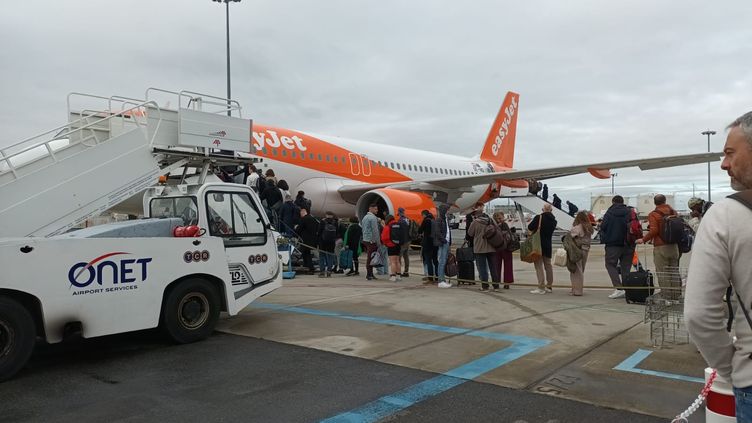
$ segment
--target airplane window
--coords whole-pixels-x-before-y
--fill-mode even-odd
[[[417,166],[419,167],[419,171],[422,172],[423,172],[423,166],[421,165]]]
[[[390,162],[390,166],[393,170],[395,167],[395,166],[393,162]]]
[[[334,163],[337,163],[338,162],[338,158],[339,157],[335,156],[333,158]]]
[[[273,155],[276,156],[278,155],[278,153],[276,149],[275,149],[273,150],[272,151]]]
[[[345,156],[342,156],[341,161],[343,164],[346,163],[346,159]]]
[[[351,162],[354,166],[357,162],[357,161],[355,157],[353,157],[351,158]]]
[[[413,169],[412,165],[410,164],[408,164],[408,170],[412,171]]]
[[[321,161],[322,159],[322,155],[320,154],[318,154],[318,160]]]
[[[310,159],[314,159],[314,154],[312,153],[310,153],[309,156]]]
[[[263,154],[267,154],[267,152],[268,152],[266,147],[265,147],[261,150]]]
[[[325,155],[327,156],[325,157],[327,162],[331,161],[330,160],[330,156],[329,155]]]
[[[402,165],[400,163],[396,163],[397,169],[401,169],[400,170],[402,169]]]
[[[296,158],[296,151],[292,151],[291,156],[292,158]]]
[[[287,150],[282,150],[282,151],[281,155],[283,156],[287,156]]]

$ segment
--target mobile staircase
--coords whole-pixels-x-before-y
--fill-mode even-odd
[[[62,233],[91,217],[98,215],[132,196],[157,183],[158,177],[182,168],[184,178],[188,167],[200,168],[200,182],[205,178],[211,166],[247,163],[254,160],[235,158],[235,152],[252,153],[251,133],[252,120],[242,118],[240,104],[236,101],[188,91],[176,92],[150,87],[142,100],[118,96],[107,97],[78,93],[68,94],[68,123],[44,133],[0,149],[0,237],[51,236]],[[166,97],[177,104],[177,110],[159,106],[157,99]],[[97,107],[71,110],[72,101],[89,104],[96,103]]]

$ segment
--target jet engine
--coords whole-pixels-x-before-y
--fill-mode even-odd
[[[358,200],[356,204],[356,214],[360,221],[369,212],[369,205],[374,203],[378,205],[379,213],[384,217],[387,213],[396,216],[398,208],[403,207],[407,217],[414,220],[418,223],[422,221],[421,210],[429,210],[435,217],[437,213],[436,207],[430,195],[422,193],[385,188],[369,191],[362,195]]]

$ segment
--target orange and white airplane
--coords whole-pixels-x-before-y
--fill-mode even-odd
[[[476,201],[487,201],[498,196],[505,197],[528,195],[528,180],[542,180],[588,172],[598,179],[609,179],[611,169],[637,166],[644,170],[707,162],[719,160],[723,153],[707,153],[526,170],[513,169],[517,120],[519,109],[519,94],[508,91],[479,156],[471,158],[460,157],[448,154],[327,136],[257,124],[253,124],[252,142],[255,152],[278,177],[287,181],[293,195],[300,189],[312,200],[312,213],[319,216],[330,210],[339,216],[365,216],[370,203],[378,203],[381,210],[395,215],[398,207],[403,207],[408,217],[420,220],[420,211],[424,209],[435,211],[435,203],[442,202],[452,205],[450,212],[468,210]]]

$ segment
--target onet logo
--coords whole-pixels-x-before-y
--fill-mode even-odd
[[[88,262],[80,262],[75,264],[69,269],[68,276],[70,284],[78,288],[84,288],[90,285],[95,281],[100,286],[106,281],[114,285],[141,281],[145,281],[148,275],[147,266],[153,258],[124,259],[116,260],[106,260],[111,257],[121,255],[131,255],[127,252],[111,252],[95,258]]]
[[[503,121],[499,129],[494,143],[492,147],[492,154],[497,157],[502,144],[509,130],[509,126],[517,110],[517,101],[516,97],[512,96],[511,100],[511,104],[505,109],[505,116]]]
[[[272,130],[266,130],[261,132],[253,132],[254,145],[257,150],[263,149],[265,145],[275,148],[282,146],[289,150],[297,149],[301,151],[306,151],[307,149],[303,144],[303,139],[296,135],[291,137],[285,136],[278,136],[277,132]]]
[[[213,132],[209,133],[209,136],[216,137],[225,137],[226,135],[226,131],[222,130],[221,131]]]

